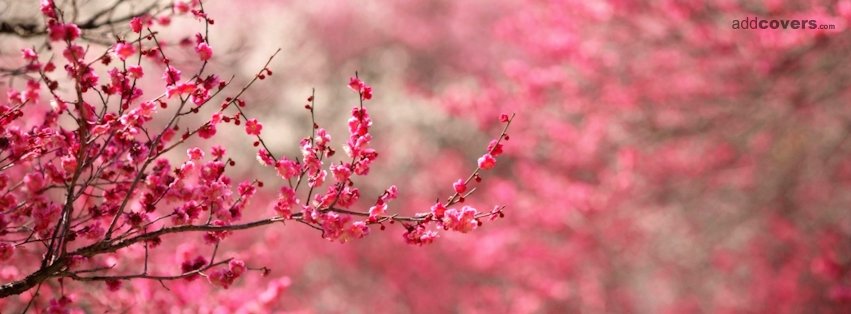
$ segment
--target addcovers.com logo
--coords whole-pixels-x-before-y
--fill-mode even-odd
[[[819,24],[816,20],[804,19],[761,19],[757,17],[751,18],[747,17],[742,20],[733,20],[732,25],[732,29],[780,29],[803,30],[815,30],[819,29],[824,30],[831,30],[837,27],[833,24]]]

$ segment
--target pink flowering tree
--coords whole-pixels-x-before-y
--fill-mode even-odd
[[[124,2],[118,1],[81,22],[74,3],[63,6],[51,0],[39,3],[43,24],[3,24],[3,31],[21,37],[44,38],[43,45],[20,46],[22,57],[16,66],[2,69],[7,75],[6,98],[0,106],[0,257],[2,276],[0,307],[16,311],[39,309],[62,313],[82,307],[88,310],[118,308],[119,296],[132,299],[124,290],[131,286],[138,291],[167,290],[201,278],[225,290],[248,271],[269,275],[268,265],[254,265],[219,248],[239,231],[271,225],[302,225],[316,230],[324,239],[343,243],[365,237],[376,229],[398,226],[405,242],[417,245],[432,243],[442,231],[471,232],[487,220],[504,216],[501,205],[483,211],[464,204],[466,198],[476,190],[484,172],[496,167],[514,115],[497,114],[492,119],[501,124],[501,132],[483,151],[470,175],[446,186],[450,194],[412,215],[397,214],[390,206],[400,192],[394,184],[378,195],[367,196],[366,206],[360,206],[361,193],[354,181],[366,179],[380,154],[373,148],[372,119],[365,105],[373,100],[373,89],[356,75],[347,83],[357,104],[351,111],[342,154],[338,154],[330,134],[314,120],[317,103],[312,93],[303,104],[311,125],[309,135],[295,142],[301,154],[289,157],[268,147],[263,138],[270,136],[261,119],[254,116],[245,95],[271,75],[270,64],[278,52],[273,53],[254,75],[237,87],[235,77],[213,72],[209,63],[217,55],[209,38],[215,23],[200,1],[177,1],[167,5],[155,4],[116,18]],[[252,178],[238,178],[228,174],[240,168],[224,146],[212,144],[225,129],[240,130],[257,151],[256,158],[263,171],[278,174],[274,183]],[[262,302],[271,303],[285,282],[278,281],[259,296]],[[169,27],[182,19],[201,28],[198,33],[180,34],[183,28]],[[83,292],[98,284],[112,292],[105,294]],[[271,190],[262,201],[251,201],[264,190]]]

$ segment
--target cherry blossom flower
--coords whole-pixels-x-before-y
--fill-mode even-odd
[[[48,35],[51,41],[59,41],[63,40],[72,41],[78,38],[82,34],[79,28],[76,24],[70,23],[63,24],[55,22],[52,24],[48,25]]]
[[[116,57],[123,61],[136,53],[136,49],[133,45],[128,43],[120,42],[115,45],[112,50]]]
[[[173,85],[180,81],[181,75],[181,71],[171,66],[168,66],[163,74],[163,80],[165,80],[166,84],[169,85]]]
[[[145,23],[143,22],[143,18],[141,17],[133,17],[130,22],[131,30],[135,33],[140,33]]]
[[[167,87],[166,97],[169,98],[173,97],[175,95],[182,95],[189,94],[193,92],[197,89],[197,84],[190,82],[181,82],[171,86]]]
[[[54,7],[55,5],[53,0],[41,0],[40,5],[40,10],[42,14],[46,17],[51,18],[57,18],[56,13]]]
[[[131,65],[127,67],[127,71],[130,77],[137,79],[142,78],[144,75],[144,71],[142,67],[138,65]]]
[[[459,210],[452,208],[446,210],[442,221],[444,226],[448,228],[462,233],[466,233],[471,231],[478,227],[478,222],[475,217],[478,212],[475,208],[468,206],[464,206]]]
[[[197,147],[194,147],[187,150],[187,154],[190,159],[193,160],[197,161],[203,158],[204,154],[203,150]]]
[[[212,56],[213,52],[212,48],[205,42],[200,42],[202,43],[198,43],[195,49],[200,59],[200,60],[205,61],[209,60]]]
[[[245,126],[245,130],[248,135],[250,135],[259,136],[261,131],[262,131],[263,125],[255,119],[250,119],[246,121]]]
[[[490,154],[486,154],[484,155],[478,159],[478,167],[485,170],[492,169],[496,164],[496,159]]]
[[[436,218],[441,219],[444,215],[447,209],[443,204],[438,202],[433,205],[430,209],[430,211]]]
[[[386,211],[387,211],[388,207],[387,203],[383,202],[376,204],[368,209],[370,220],[375,221],[379,217],[385,215]]]
[[[351,175],[351,171],[349,166],[345,165],[331,165],[330,169],[335,178],[336,182],[344,182],[348,180]]]
[[[463,179],[459,179],[453,183],[453,187],[455,192],[460,194],[464,193],[467,189],[467,187],[465,182]]]
[[[174,9],[178,12],[176,13],[181,13],[181,14],[189,12],[190,8],[191,8],[189,3],[185,0],[175,0],[173,4]]]

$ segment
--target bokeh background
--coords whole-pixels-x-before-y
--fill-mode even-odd
[[[434,199],[451,192],[451,181],[467,175],[498,129],[498,114],[516,112],[505,155],[468,202],[484,209],[505,204],[507,216],[466,235],[444,233],[436,243],[422,247],[405,245],[396,227],[347,244],[329,243],[314,230],[295,224],[244,232],[223,244],[223,249],[273,269],[269,277],[247,276],[227,291],[194,281],[187,289],[167,291],[154,282],[116,293],[133,302],[113,309],[229,312],[406,313],[851,313],[851,84],[851,31],[851,1],[575,1],[571,0],[369,1],[255,1],[211,1],[205,6],[216,21],[211,32],[215,71],[249,78],[278,47],[284,50],[270,67],[275,74],[249,91],[250,113],[263,119],[269,145],[280,152],[297,153],[297,139],[310,130],[303,100],[316,88],[317,119],[341,143],[349,109],[357,100],[344,85],[355,71],[376,90],[370,109],[375,121],[374,144],[382,154],[368,181],[361,182],[363,195],[377,195],[390,184],[399,185],[401,199],[392,209],[407,214],[425,211]],[[834,30],[733,30],[732,21],[758,17],[762,19],[808,19],[835,26]],[[255,150],[236,128],[221,140],[231,149],[245,176],[276,177],[253,165]],[[37,3],[5,2],[4,18],[37,15]],[[272,209],[262,198],[250,207],[262,216]],[[99,288],[89,292],[105,304],[111,297]],[[3,55],[16,55],[16,45],[0,45]],[[268,187],[266,199],[274,197],[275,187]]]

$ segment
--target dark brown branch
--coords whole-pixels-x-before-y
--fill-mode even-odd
[[[68,277],[78,281],[96,281],[119,280],[139,279],[160,280],[171,280],[180,279],[202,273],[204,271],[217,266],[228,263],[233,259],[229,258],[221,261],[209,264],[199,269],[192,271],[176,275],[149,275],[145,273],[132,275],[101,276],[81,276],[77,273],[73,272],[65,272],[59,275]]]
[[[22,293],[37,285],[44,280],[55,277],[65,277],[69,275],[65,269],[70,260],[68,256],[80,256],[89,257],[105,253],[114,252],[118,250],[143,241],[151,240],[160,236],[174,233],[189,232],[209,232],[243,230],[279,222],[285,219],[281,217],[274,217],[247,223],[226,226],[204,225],[188,225],[169,227],[164,227],[156,231],[112,243],[108,242],[100,242],[78,249],[73,252],[58,258],[51,264],[38,270],[21,280],[13,282],[0,286],[0,298]],[[163,280],[169,278],[150,278]]]

